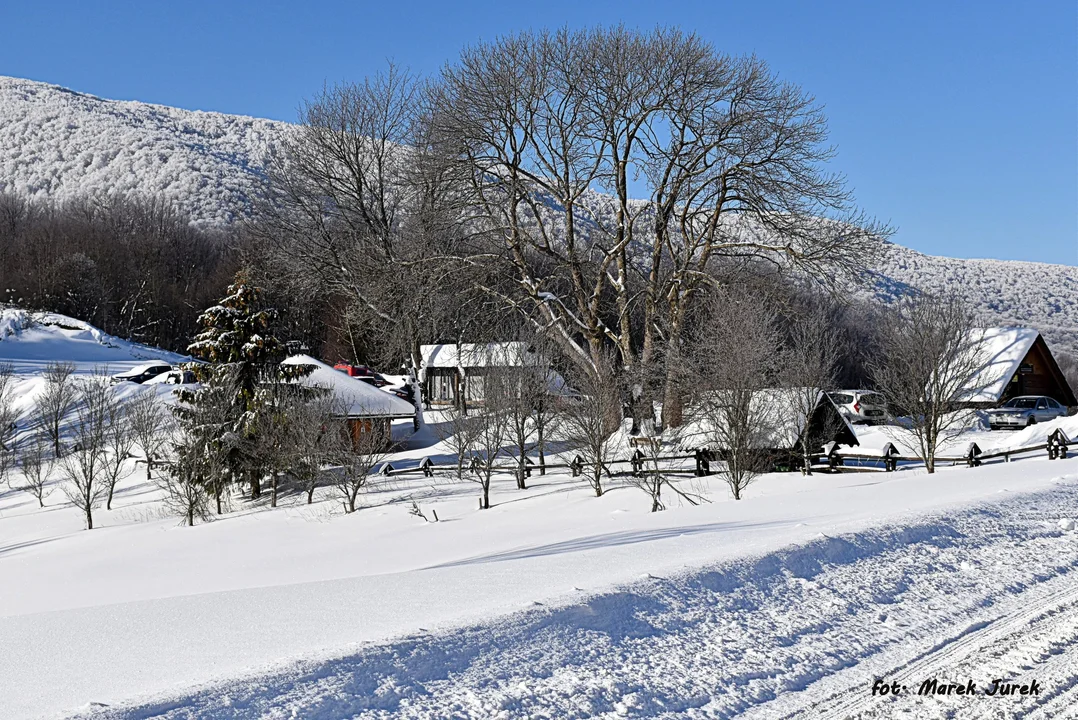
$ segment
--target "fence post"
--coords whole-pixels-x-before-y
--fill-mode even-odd
[[[580,455],[576,455],[570,464],[570,468],[572,472],[573,477],[578,477],[582,474],[584,462],[582,457]]]
[[[973,442],[969,446],[966,457],[967,465],[969,467],[977,467],[982,464],[980,457],[981,451],[977,443]]]
[[[633,454],[630,460],[632,469],[632,475],[635,477],[639,477],[643,468],[644,455],[641,450],[637,449]]]

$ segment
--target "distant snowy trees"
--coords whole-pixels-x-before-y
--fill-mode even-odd
[[[30,309],[54,311],[87,321],[113,335],[178,351],[183,349],[196,326],[197,311],[223,290],[236,267],[228,230],[203,231],[193,228],[186,217],[159,200],[127,198],[117,194],[71,199],[61,204],[40,200],[33,201],[0,191],[0,288],[4,288],[3,300]]]

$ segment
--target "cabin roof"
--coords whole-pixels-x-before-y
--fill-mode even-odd
[[[281,364],[311,367],[311,372],[297,381],[304,387],[327,389],[346,409],[347,417],[351,419],[368,418],[400,418],[415,416],[415,408],[408,402],[348,375],[308,355],[295,355],[283,361]]]

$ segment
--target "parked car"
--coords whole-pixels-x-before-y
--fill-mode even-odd
[[[345,373],[354,378],[378,388],[391,384],[382,375],[371,370],[366,366],[358,366],[342,363],[334,365],[334,369],[338,370]]]
[[[189,370],[181,369],[174,369],[156,376],[146,381],[145,384],[192,384],[197,382],[194,373]]]
[[[850,423],[872,424],[889,422],[890,418],[886,399],[878,393],[864,390],[840,390],[827,394]]]
[[[137,366],[129,370],[113,375],[112,378],[113,382],[122,382],[126,381],[141,384],[173,369],[170,365],[159,363],[151,363]]]
[[[1052,398],[1044,396],[1019,396],[1009,400],[999,407],[988,411],[990,428],[994,430],[1006,428],[1018,429],[1027,427],[1031,425],[1067,415],[1067,409],[1062,405]]]

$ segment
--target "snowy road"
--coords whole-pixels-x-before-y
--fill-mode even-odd
[[[453,632],[415,635],[389,643],[373,644],[347,658],[296,665],[272,675],[214,685],[154,703],[98,709],[85,713],[101,718],[200,717],[241,718],[380,718],[791,717],[1068,717],[1078,699],[1078,536],[1066,519],[1078,516],[1078,487],[1071,478],[1046,491],[1014,496],[906,523],[837,536],[821,535],[811,542],[670,577],[649,577],[574,605],[534,609]],[[919,698],[915,688],[930,678],[963,684],[971,679],[983,691],[995,677],[1017,682],[1038,681],[1038,696]],[[875,677],[909,687],[897,700],[871,696]]]

